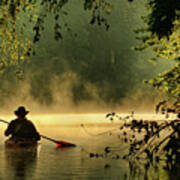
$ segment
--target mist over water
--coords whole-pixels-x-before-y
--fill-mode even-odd
[[[24,80],[19,80],[15,77],[12,66],[0,77],[0,103],[2,107],[2,111],[14,110],[20,104],[24,105],[34,112],[72,112],[76,113],[87,112],[105,112],[113,110],[129,111],[134,110],[142,111],[152,109],[157,102],[159,94],[147,86],[142,84],[142,80],[148,78],[152,77],[156,74],[169,67],[170,63],[162,61],[156,67],[146,61],[151,55],[151,51],[140,54],[131,50],[132,46],[136,44],[135,35],[132,30],[142,25],[141,24],[140,16],[145,12],[142,1],[131,4],[123,0],[116,2],[111,15],[107,17],[111,27],[107,32],[104,27],[93,26],[89,24],[88,13],[83,11],[82,6],[79,5],[79,2],[72,2],[66,8],[70,14],[65,18],[60,18],[60,21],[67,22],[71,30],[67,32],[66,27],[63,27],[63,40],[56,42],[53,38],[53,20],[49,17],[47,18],[46,29],[42,35],[41,40],[36,46],[36,55],[32,57],[30,63],[26,62],[23,66],[24,72]]]
[[[160,179],[178,179],[179,175],[179,163],[174,164],[167,169],[164,161],[151,163],[150,168],[147,169],[146,164],[148,160],[143,159],[135,161],[134,164],[126,159],[115,159],[116,155],[122,156],[128,150],[128,146],[119,139],[117,135],[122,135],[119,129],[119,125],[107,121],[108,126],[102,123],[99,125],[96,123],[90,126],[86,125],[86,132],[81,126],[62,126],[62,122],[57,120],[55,116],[41,116],[37,117],[32,116],[34,121],[33,122],[37,124],[38,131],[42,134],[55,139],[74,143],[78,146],[74,148],[61,148],[57,149],[55,143],[42,139],[37,149],[11,148],[5,148],[4,143],[5,138],[2,133],[0,136],[0,158],[1,156],[0,168],[1,172],[0,177],[4,180],[43,180],[45,179],[50,180],[52,179],[57,180],[61,179],[65,180],[70,179],[112,179],[153,179],[151,178]],[[103,119],[103,115],[65,116],[59,115],[59,120],[65,118],[68,120],[73,119],[77,121],[81,118],[81,122],[88,120],[92,122],[96,122],[95,120],[99,121]],[[107,146],[112,148],[112,157],[90,157],[90,153],[104,153],[104,150]],[[6,124],[0,126],[1,132],[3,132],[6,128]],[[56,127],[52,125],[56,123]]]

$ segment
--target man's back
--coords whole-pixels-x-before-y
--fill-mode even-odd
[[[32,140],[36,141],[40,140],[40,136],[32,122],[24,118],[25,119],[18,120],[20,119],[18,119],[11,121],[11,122],[8,127],[6,131],[5,130],[5,135],[7,136],[11,134],[12,135],[12,139],[19,140]]]

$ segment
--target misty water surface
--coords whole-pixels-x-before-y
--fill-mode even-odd
[[[3,137],[3,132],[7,125],[0,125],[1,134],[0,139],[1,139],[0,146],[0,175],[1,179],[6,180],[58,180],[83,179],[81,180],[92,179],[125,179],[164,179],[178,179],[178,164],[174,164],[173,171],[170,167],[169,171],[162,162],[146,171],[146,160],[141,160],[134,163],[136,171],[132,171],[132,163],[122,159],[104,158],[90,158],[88,153],[100,153],[104,152],[104,147],[109,146],[120,147],[118,152],[121,156],[128,147],[118,141],[116,130],[113,134],[106,133],[102,135],[97,135],[99,134],[115,128],[115,127],[119,128],[118,124],[108,122],[99,124],[96,118],[100,118],[101,115],[92,115],[95,121],[89,125],[85,122],[85,118],[93,120],[87,115],[83,115],[86,130],[81,127],[82,121],[73,125],[71,124],[64,124],[60,121],[54,120],[53,115],[48,121],[52,123],[48,123],[47,117],[41,117],[41,119],[46,119],[46,121],[40,120],[36,122],[33,118],[38,130],[43,134],[59,140],[66,140],[77,144],[77,148],[57,149],[54,143],[42,139],[38,147],[37,151],[30,151],[28,150],[18,151],[14,149],[9,150],[4,148],[4,143],[5,137]],[[63,119],[63,116],[59,116],[60,119]],[[172,174],[176,175],[173,178]],[[71,120],[70,117],[66,116]]]

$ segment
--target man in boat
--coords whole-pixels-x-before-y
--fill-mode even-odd
[[[17,142],[22,142],[26,143],[31,142],[36,143],[40,140],[40,136],[35,127],[31,121],[26,119],[26,115],[30,112],[28,110],[27,112],[24,106],[21,106],[15,111],[14,112],[17,117],[17,119],[11,121],[6,130],[5,131],[5,136],[7,136],[11,135],[11,137],[8,141],[14,142],[19,143]]]

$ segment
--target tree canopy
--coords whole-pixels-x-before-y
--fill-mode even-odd
[[[49,14],[54,22],[54,39],[59,40],[63,38],[62,32],[62,28],[70,29],[67,22],[62,21],[63,16],[68,16],[68,12],[65,8],[70,1],[66,0],[40,0],[42,1],[34,0],[0,0],[0,51],[1,55],[0,60],[0,72],[3,72],[7,66],[12,65],[18,66],[34,52],[33,45],[40,40],[42,32],[45,28],[45,20]],[[172,0],[146,0],[146,6],[149,13],[147,16],[142,17],[145,27],[135,30],[137,34],[137,39],[140,40],[140,44],[135,47],[135,50],[145,50],[149,48],[153,50],[155,56],[150,61],[156,62],[159,58],[164,59],[173,60],[176,65],[167,71],[160,74],[147,82],[151,84],[156,88],[161,90],[168,95],[168,100],[161,107],[163,112],[166,111],[172,111],[178,113],[180,108],[179,104],[180,98],[180,45],[179,41],[180,37],[180,1],[178,0],[170,1]],[[109,14],[113,8],[112,4],[105,0],[85,0],[79,5],[83,5],[83,9],[90,12],[90,24],[104,25],[107,31],[109,27],[105,14]],[[16,73],[21,75],[21,70]],[[127,1],[131,2],[134,0],[129,0]],[[171,106],[169,108],[169,101]]]
[[[34,52],[33,48],[33,44],[39,41],[41,36],[42,31],[45,29],[44,24],[45,20],[49,14],[51,14],[54,22],[54,36],[55,40],[62,39],[63,36],[61,31],[63,26],[69,30],[68,23],[61,21],[62,17],[68,15],[68,11],[64,10],[65,5],[71,1],[65,0],[40,0],[42,1],[34,0],[1,0],[0,3],[0,51],[1,55],[0,62],[0,69],[2,73],[8,65],[19,65]],[[104,25],[107,30],[109,25],[103,15],[104,13],[109,14],[113,6],[109,3],[103,0],[84,0],[82,4],[78,3],[84,6],[83,7],[85,11],[89,11],[91,15],[90,22],[92,24]]]
[[[149,48],[153,50],[154,54],[154,57],[152,57],[151,61],[155,62],[159,59],[165,59],[174,61],[175,65],[167,71],[161,73],[153,79],[145,82],[152,84],[156,88],[168,95],[167,101],[160,102],[161,108],[161,113],[170,112],[174,112],[179,114],[180,106],[180,42],[180,1],[178,0],[173,1],[169,0],[147,0],[146,5],[147,9],[149,13],[148,15],[142,18],[144,22],[144,27],[139,29],[135,30],[135,33],[137,33],[137,39],[140,40],[140,44],[133,49],[140,51],[145,50]]]

